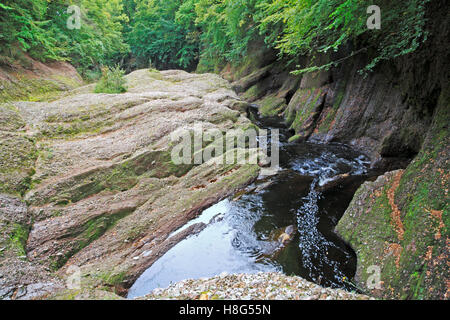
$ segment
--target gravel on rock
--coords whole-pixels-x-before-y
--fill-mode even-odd
[[[325,288],[296,276],[287,276],[280,273],[264,273],[260,272],[255,274],[222,274],[208,279],[204,278],[195,280],[191,279],[172,284],[167,288],[160,288],[153,290],[150,294],[136,299],[155,300],[219,300],[223,299],[228,300],[367,300],[372,299],[371,297],[353,292],[349,292],[342,289]]]

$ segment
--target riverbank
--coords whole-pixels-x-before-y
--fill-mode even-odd
[[[215,277],[193,280],[185,280],[171,285],[167,288],[163,289],[156,289],[150,294],[136,299],[141,300],[245,300],[368,300],[373,299],[368,296],[347,291],[340,289],[325,288],[307,281],[302,278],[288,276],[278,273],[235,274],[229,275],[225,273]]]

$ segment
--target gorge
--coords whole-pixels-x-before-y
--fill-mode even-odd
[[[0,299],[328,299],[449,299],[449,218],[450,104],[448,2],[436,0],[427,4],[425,13],[428,36],[413,52],[378,61],[370,72],[360,72],[373,62],[373,47],[361,47],[365,34],[355,36],[334,49],[287,56],[280,53],[280,47],[267,45],[270,35],[252,35],[240,60],[216,58],[206,53],[184,63],[161,59],[153,61],[161,70],[146,62],[139,49],[131,59],[117,50],[127,74],[122,78],[119,68],[104,70],[103,79],[89,84],[84,79],[96,66],[76,69],[66,61],[42,61],[25,53],[13,62],[5,58],[0,63]],[[261,161],[243,164],[214,162],[175,164],[170,156],[175,144],[170,137],[179,129],[194,134],[198,126],[216,131],[280,129],[280,165],[274,170]],[[117,70],[119,92],[107,93],[98,89],[101,82]],[[185,7],[195,2],[187,0],[180,13],[201,12],[203,1],[193,10]],[[145,41],[137,33],[140,29],[132,29],[130,38]],[[87,54],[72,59],[73,65],[79,64]],[[299,66],[311,69],[299,73]]]

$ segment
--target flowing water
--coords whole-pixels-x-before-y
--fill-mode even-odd
[[[233,199],[226,199],[204,211],[199,217],[188,224],[203,222],[209,224],[201,233],[191,236],[176,245],[146,270],[129,290],[128,298],[144,295],[159,287],[167,287],[170,283],[191,278],[200,278],[214,276],[223,273],[253,273],[261,271],[278,271],[290,275],[297,275],[321,285],[351,289],[343,277],[353,278],[356,268],[356,256],[352,249],[341,240],[333,231],[360,184],[368,178],[368,162],[364,156],[353,151],[350,147],[340,144],[288,143],[289,133],[283,126],[279,119],[256,119],[255,121],[259,127],[268,129],[276,127],[280,129],[280,170],[276,175],[258,181],[247,188],[245,193]],[[315,191],[317,186],[322,185],[337,175],[347,173],[351,176],[338,186],[323,192]],[[291,224],[296,228],[290,239],[284,243],[280,242],[279,237]]]

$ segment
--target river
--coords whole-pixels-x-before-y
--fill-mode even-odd
[[[353,250],[332,231],[343,214],[358,187],[371,176],[368,159],[344,144],[287,143],[291,134],[277,117],[261,119],[253,112],[252,117],[258,126],[265,129],[280,128],[280,168],[276,175],[260,179],[246,188],[243,193],[222,201],[209,208],[187,225],[203,222],[209,225],[198,234],[191,236],[180,242],[167,252],[142,274],[129,290],[128,299],[147,294],[155,288],[166,287],[171,283],[186,279],[210,277],[224,273],[253,273],[263,271],[278,271],[288,275],[297,275],[321,285],[338,288],[354,289],[348,281],[354,276],[356,269],[356,256]],[[348,178],[338,185],[322,192],[318,192],[316,187],[322,185],[339,174],[349,174]],[[294,226],[295,231],[287,241],[281,243],[280,238],[287,226]]]

